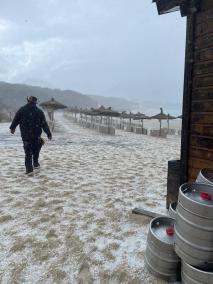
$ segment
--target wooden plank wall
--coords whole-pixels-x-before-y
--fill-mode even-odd
[[[189,141],[188,179],[191,181],[195,180],[201,168],[213,168],[213,0],[202,0],[202,10],[197,14],[195,19],[194,50],[193,79],[192,80],[191,109],[190,118]]]

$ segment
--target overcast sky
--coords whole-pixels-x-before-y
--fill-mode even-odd
[[[36,84],[56,88],[76,90],[86,94],[90,94],[110,96],[118,96],[137,101],[150,100],[165,100],[177,102],[181,100],[182,94],[184,63],[185,35],[185,21],[178,12],[165,15],[158,17],[156,7],[151,0],[19,0],[0,0],[1,7],[0,12],[0,81]]]

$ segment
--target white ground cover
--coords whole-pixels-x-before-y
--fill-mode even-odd
[[[84,129],[65,118],[62,114],[57,114],[57,120],[56,131],[53,135],[53,140],[46,143],[41,152],[41,169],[32,177],[26,177],[24,173],[24,154],[21,140],[18,131],[13,137],[8,130],[9,124],[0,124],[0,273],[0,283],[94,283],[165,283],[151,276],[147,271],[144,264],[144,253],[146,245],[146,240],[150,219],[145,217],[131,214],[131,210],[135,207],[147,208],[159,212],[165,212],[167,165],[168,160],[179,158],[180,146],[180,138],[174,136],[164,139],[117,131],[115,136],[103,136],[92,130]]]

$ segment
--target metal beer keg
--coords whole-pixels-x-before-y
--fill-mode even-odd
[[[181,274],[182,278],[182,283],[185,284],[196,284],[200,283],[205,284],[212,284],[213,282],[213,270],[202,270],[198,268],[192,266],[188,264],[183,261],[182,264],[182,270]]]
[[[175,281],[179,280],[180,276],[180,259],[176,254],[174,250],[174,219],[167,217],[157,217],[150,222],[149,232],[148,234],[146,251],[145,256],[146,264],[149,271],[154,275],[163,279],[167,281]]]
[[[171,202],[169,209],[168,214],[170,218],[176,219],[176,215],[177,213],[176,212],[177,202],[173,202],[172,204]]]
[[[202,268],[209,268],[213,267],[213,195],[212,186],[204,184],[196,183],[185,183],[180,188],[179,195],[179,199],[177,207],[177,213],[175,225],[175,250],[179,257],[189,264],[195,266]]]
[[[199,173],[199,174],[196,180],[197,183],[203,183],[208,184],[213,186],[213,169],[202,169]]]

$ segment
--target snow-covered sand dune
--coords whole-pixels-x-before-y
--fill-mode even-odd
[[[0,283],[116,283],[165,283],[151,276],[147,271],[144,265],[144,253],[149,222],[148,218],[131,214],[131,209],[137,206],[163,212],[165,207],[167,160],[179,158],[180,140],[176,137],[165,139],[156,138],[117,131],[116,136],[102,136],[94,131],[83,129],[71,122],[61,114],[57,114],[56,131],[53,136],[53,141],[47,142],[41,152],[41,170],[32,177],[25,177],[24,172],[24,156],[19,133],[12,137],[8,132],[8,124],[0,124],[0,149],[1,153],[0,166],[1,170],[0,187]]]

